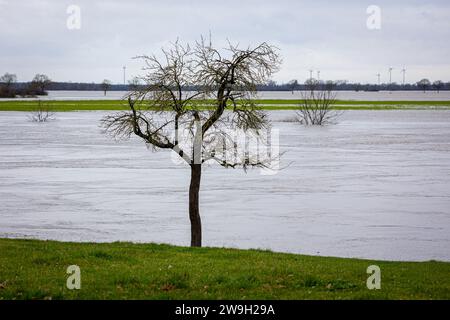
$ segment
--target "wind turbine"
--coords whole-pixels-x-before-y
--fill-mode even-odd
[[[403,77],[402,84],[405,85],[405,77],[406,69],[404,66],[402,70],[401,70],[403,74]]]
[[[393,67],[390,67],[389,70],[389,85],[393,84],[392,83],[392,73]]]
[[[126,66],[123,66],[123,83],[125,86],[126,82]]]
[[[317,73],[317,79],[319,82],[320,78],[320,70],[318,70]]]
[[[312,76],[313,70],[309,70],[310,76],[310,80],[312,80]]]
[[[380,85],[380,78],[381,74],[379,73],[376,74],[376,75],[378,79],[378,85]]]

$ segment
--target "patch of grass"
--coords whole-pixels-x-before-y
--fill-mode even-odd
[[[244,250],[217,248],[192,248],[153,244],[111,243],[68,243],[51,241],[0,239],[0,299],[450,299],[450,263],[433,261],[425,262],[396,262],[309,256],[254,250]],[[366,268],[374,264],[381,268],[381,290],[368,290],[366,286]],[[66,289],[67,266],[76,264],[81,268],[81,290]]]
[[[98,250],[96,250],[91,253],[92,256],[101,259],[112,260],[113,258],[114,257],[110,254],[106,252]]]
[[[162,287],[166,289],[166,290],[173,289],[185,289],[189,288],[189,280],[190,278],[189,273],[185,272],[179,272],[177,273],[169,273],[166,278]]]
[[[342,100],[336,100],[335,109],[344,110],[379,110],[402,109],[450,109],[450,101],[364,101]],[[53,112],[76,111],[113,110],[128,110],[128,106],[126,100],[79,100],[75,101],[51,100],[46,100],[46,104]],[[263,110],[293,110],[298,108],[297,105],[301,103],[301,100],[254,100]],[[24,111],[29,112],[35,110],[39,102],[36,100],[33,101],[15,100],[13,101],[0,101],[0,111]],[[198,108],[203,109],[209,109],[213,108],[213,100],[202,100],[196,102]],[[146,108],[146,104],[144,101],[139,107]]]
[[[450,101],[445,100],[437,101],[431,101],[433,100],[426,101],[422,101],[406,100],[402,101],[388,100],[383,101],[361,100],[336,100],[336,105],[374,105],[372,106],[381,105],[392,105],[396,106],[407,105],[412,105],[419,106],[417,105],[426,106],[430,105],[441,106],[450,106]],[[276,104],[276,105],[283,104],[301,104],[304,100],[296,99],[265,99],[263,100],[255,100],[255,103],[263,105],[267,105]]]
[[[321,280],[321,279],[314,276],[308,275],[301,281],[302,286],[309,288],[314,288],[322,286],[324,286],[324,281]]]

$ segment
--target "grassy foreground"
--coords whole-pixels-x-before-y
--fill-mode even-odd
[[[403,109],[450,109],[450,101],[364,101],[342,100],[336,100],[335,109],[340,110],[380,110]],[[79,100],[75,101],[51,100],[48,101],[42,100],[42,104],[54,111],[76,111],[99,110],[128,110],[127,102],[123,100]],[[301,100],[254,100],[263,110],[289,110],[298,109],[297,105],[301,103]],[[36,109],[38,105],[38,101],[28,101],[24,100],[8,101],[0,101],[0,111],[32,111]],[[212,101],[207,100],[198,102],[204,110],[212,105]]]
[[[0,239],[0,299],[283,299],[450,299],[450,263],[438,262],[393,262],[321,257],[276,253],[267,251],[212,248],[193,248],[151,244],[113,243],[100,244],[86,243],[69,243],[49,241]],[[366,268],[374,264],[381,268],[381,290],[368,290],[366,286]],[[78,265],[81,270],[81,290],[66,289],[66,270],[69,265]]]

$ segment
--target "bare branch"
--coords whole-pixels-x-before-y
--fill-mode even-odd
[[[211,40],[202,39],[192,48],[177,41],[168,48],[162,50],[162,58],[152,55],[144,55],[137,57],[143,60],[146,75],[140,79],[146,84],[138,87],[127,97],[130,111],[107,116],[101,121],[105,130],[116,137],[128,137],[133,133],[155,148],[172,149],[190,164],[206,161],[202,156],[208,150],[208,131],[213,127],[215,133],[229,127],[245,130],[258,130],[269,127],[267,116],[252,100],[256,92],[257,85],[265,83],[279,67],[280,61],[276,48],[263,43],[254,48],[241,49],[231,44],[222,52],[212,46]],[[204,100],[213,99],[213,110],[205,109]],[[248,167],[246,162],[235,162],[227,165]],[[196,86],[197,91],[190,91],[185,88]],[[223,117],[228,107],[230,111],[230,116]]]
[[[336,101],[336,92],[333,90],[334,86],[334,82],[328,82],[323,85],[314,79],[309,79],[306,84],[306,88],[305,92],[302,92],[302,99],[303,101],[296,113],[299,122],[306,125],[321,125],[333,123],[335,120],[341,113],[334,109],[334,105]]]

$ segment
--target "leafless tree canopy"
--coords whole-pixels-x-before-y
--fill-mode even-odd
[[[185,45],[175,42],[170,49],[163,49],[162,60],[155,55],[138,57],[144,61],[147,73],[142,79],[145,85],[130,94],[127,101],[131,111],[106,116],[102,121],[105,130],[117,137],[128,137],[132,134],[136,134],[153,147],[173,150],[185,159],[188,164],[201,163],[211,159],[226,167],[247,166],[264,166],[264,162],[249,162],[248,160],[229,162],[220,151],[213,148],[211,141],[223,140],[222,145],[227,143],[228,137],[224,130],[226,128],[235,128],[245,130],[252,129],[256,132],[269,126],[266,114],[256,106],[253,100],[256,93],[256,86],[266,82],[273,73],[278,70],[280,61],[276,48],[264,43],[254,48],[241,49],[231,44],[223,52],[213,47],[211,43],[202,39],[193,46]],[[184,88],[194,85],[200,88],[196,91],[185,91]],[[186,140],[186,132],[190,138]]]
[[[15,97],[15,91],[13,88],[13,84],[17,81],[17,77],[15,74],[5,73],[4,75],[0,76],[0,97],[4,97],[6,98],[11,97]]]
[[[333,109],[336,99],[336,93],[334,90],[334,82],[329,82],[322,84],[315,79],[311,79],[306,82],[306,90],[302,94],[302,102],[297,112],[297,116],[300,123],[307,125],[322,125],[334,122],[341,113]]]
[[[423,90],[424,93],[428,88],[429,88],[431,84],[430,80],[426,79],[421,79],[421,80],[417,82],[417,86]]]
[[[110,89],[111,85],[112,84],[110,80],[106,79],[105,78],[101,84],[102,90],[104,91],[104,95],[106,96],[106,92]]]
[[[31,86],[36,89],[40,92],[42,93],[46,91],[44,90],[51,84],[51,80],[47,75],[43,74],[36,74],[31,83]]]
[[[10,85],[16,82],[17,80],[17,76],[14,74],[6,73],[0,77],[0,83],[7,85]]]
[[[434,81],[432,85],[435,90],[439,93],[442,88],[443,88],[444,84],[441,80],[437,80],[435,81]]]

